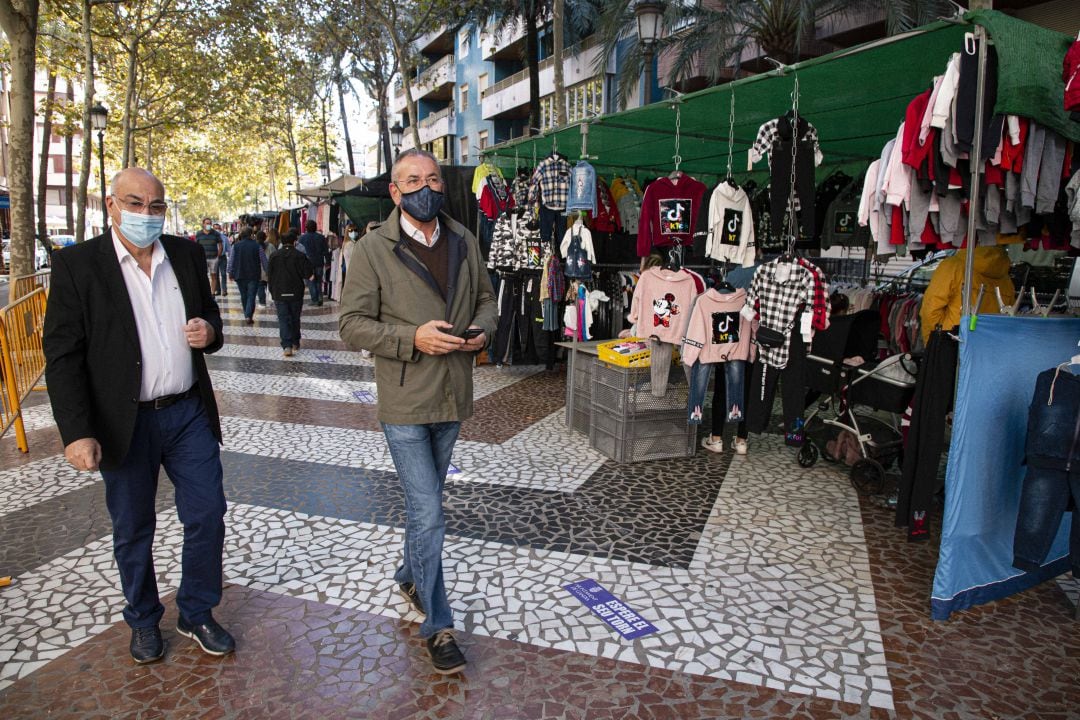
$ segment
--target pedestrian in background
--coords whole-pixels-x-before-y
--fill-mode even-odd
[[[254,314],[258,285],[262,275],[262,269],[266,267],[267,262],[264,254],[253,236],[253,230],[249,227],[245,227],[241,232],[237,241],[233,246],[229,264],[229,275],[236,282],[239,292],[245,319],[248,325],[254,324]]]
[[[212,227],[213,231],[217,233],[222,243],[222,247],[217,266],[218,282],[222,297],[228,295],[227,285],[228,271],[228,260],[231,256],[231,250],[232,242],[228,235],[222,231],[222,227],[220,223],[215,223]]]
[[[263,267],[260,280],[257,291],[257,296],[258,304],[264,308],[267,304],[267,298],[266,293],[268,281],[267,270],[269,260],[272,255],[274,250],[273,246],[268,243],[266,231],[258,230],[255,235],[257,243],[266,259],[266,263]]]
[[[224,248],[220,232],[214,231],[211,217],[203,218],[201,230],[195,236],[195,240],[203,249],[208,268],[211,292],[216,296],[221,295],[221,289],[219,285],[218,264],[224,253]]]
[[[321,307],[323,303],[322,294],[322,284],[325,267],[329,261],[330,254],[326,237],[318,232],[317,222],[308,219],[305,226],[306,232],[298,238],[298,243],[302,245],[304,251],[314,268],[314,279],[308,283],[311,301]]]
[[[280,248],[270,256],[267,274],[269,279],[269,288],[275,303],[277,313],[281,346],[285,357],[292,357],[299,348],[301,337],[300,325],[306,282],[314,277],[314,269],[306,255],[295,249],[296,231],[290,229],[281,239]]]

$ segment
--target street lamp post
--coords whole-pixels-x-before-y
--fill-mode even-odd
[[[389,130],[391,143],[394,148],[395,159],[398,154],[402,143],[404,130],[399,121],[395,121],[394,125]]]
[[[639,43],[641,44],[644,61],[644,88],[642,98],[642,105],[653,103],[652,93],[653,79],[653,64],[656,45],[661,40],[663,15],[666,7],[664,3],[658,0],[640,0],[636,4],[634,10],[637,22],[637,31]]]
[[[105,202],[107,194],[105,170],[103,138],[105,129],[107,125],[108,110],[98,102],[90,110],[92,129],[96,131],[99,142],[99,165],[101,192],[102,233],[108,225],[108,216]]]
[[[296,187],[293,181],[290,179],[286,184],[287,198],[288,196],[290,205],[293,201],[292,198],[295,193],[295,189]]]
[[[329,183],[329,163],[324,161],[325,162],[320,163],[318,167],[320,171],[323,182],[323,184]]]

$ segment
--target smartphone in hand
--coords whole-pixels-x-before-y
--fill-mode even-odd
[[[464,333],[460,336],[467,341],[471,340],[483,334],[483,330],[479,328],[469,328],[464,331]]]

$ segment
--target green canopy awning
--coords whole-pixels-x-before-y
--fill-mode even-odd
[[[943,22],[796,64],[781,74],[773,71],[648,106],[596,118],[589,122],[588,154],[597,158],[591,162],[603,171],[666,173],[674,167],[676,110],[679,106],[681,169],[700,178],[724,177],[727,163],[730,103],[734,94],[733,172],[745,175],[748,153],[761,124],[790,110],[796,75],[800,86],[800,113],[816,126],[825,160],[821,170],[853,164],[864,165],[879,156],[884,145],[895,135],[910,100],[931,86],[935,75],[943,73],[950,55],[963,49],[963,35],[972,28],[968,23]],[[1068,37],[989,11],[967,14],[967,21],[986,25],[1002,58],[997,107],[1031,116],[1072,139],[1080,140],[1080,123],[1069,121],[1062,109],[1061,63]],[[530,162],[557,149],[573,160],[581,154],[581,122],[551,133],[507,142],[489,149],[486,154],[502,166]],[[1017,62],[1013,48],[1029,47],[1034,42],[1047,49],[1024,59],[1023,73],[1010,66]],[[1057,111],[1031,104],[1033,81],[1041,88],[1039,98],[1056,97]]]

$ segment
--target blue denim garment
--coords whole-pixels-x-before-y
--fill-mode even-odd
[[[739,422],[744,419],[745,411],[741,404],[744,392],[746,361],[732,360],[719,364],[723,369],[726,396],[728,404],[727,408],[714,408],[712,412],[723,412],[727,422]],[[707,392],[709,379],[713,364],[697,362],[687,370],[689,384],[688,415],[688,424],[695,425],[701,423],[703,406]],[[718,375],[716,382],[722,382]]]
[[[259,280],[255,279],[253,280],[237,280],[236,282],[242,303],[242,307],[245,318],[252,318],[254,313]]]
[[[278,320],[280,343],[283,349],[299,346],[301,338],[300,320],[303,306],[303,297],[293,300],[279,300],[275,302]]]
[[[1026,444],[1026,461],[1028,466],[1023,485],[1014,538],[1014,567],[1030,571],[1036,570],[1045,562],[1071,498],[1080,507],[1080,431],[1080,377],[1065,371],[1047,370],[1039,374],[1029,414]],[[1074,511],[1070,535],[1070,554],[1074,573],[1080,573],[1080,524]]]
[[[442,552],[446,526],[442,503],[444,482],[450,463],[452,451],[460,429],[460,422],[436,423],[412,425],[381,424],[405,495],[406,521],[403,562],[393,577],[397,583],[414,583],[426,616],[419,630],[419,636],[426,639],[442,629],[453,627],[453,619],[444,584],[442,561]]]
[[[596,209],[596,172],[593,166],[586,161],[582,160],[574,166],[570,174],[570,186],[568,200],[566,206],[566,211],[587,210],[595,215]]]

